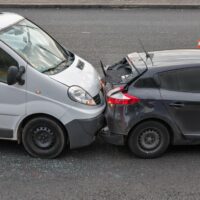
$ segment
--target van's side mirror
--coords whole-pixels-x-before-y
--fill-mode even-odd
[[[21,85],[23,85],[25,81],[21,78],[23,74],[25,71],[25,67],[21,66],[20,68],[16,66],[11,66],[8,68],[7,79],[7,84],[9,85],[13,85],[18,82]]]
[[[7,84],[10,85],[14,85],[17,81],[17,77],[19,70],[19,68],[15,66],[12,66],[8,68],[7,79]]]

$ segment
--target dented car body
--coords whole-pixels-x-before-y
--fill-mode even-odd
[[[131,151],[136,155],[143,158],[151,158],[159,156],[166,151],[169,144],[177,145],[184,144],[200,144],[200,125],[199,121],[200,113],[200,50],[169,50],[167,51],[160,51],[148,53],[132,53],[118,63],[107,68],[108,84],[107,101],[106,118],[108,127],[104,129],[103,136],[106,141],[113,144],[122,145],[128,144]],[[115,76],[112,78],[112,73]]]

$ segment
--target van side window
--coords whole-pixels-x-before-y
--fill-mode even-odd
[[[12,66],[18,66],[18,65],[17,61],[13,59],[10,55],[0,48],[0,82],[8,83],[7,82],[7,72],[9,67]]]
[[[184,92],[199,93],[200,93],[200,68],[187,68],[183,69],[174,70],[166,72],[160,74],[161,88],[167,89],[168,90]]]

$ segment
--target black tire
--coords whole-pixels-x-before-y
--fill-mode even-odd
[[[28,122],[25,126],[22,133],[22,140],[24,147],[29,154],[34,157],[47,158],[54,158],[58,156],[63,150],[65,146],[66,142],[66,139],[65,134],[63,130],[58,123],[57,123],[53,120],[46,117],[39,117],[33,119],[29,121]]]
[[[140,124],[134,128],[130,135],[128,139],[128,144],[129,148],[133,154],[135,154],[137,157],[149,159],[150,158],[155,158],[161,156],[167,149],[169,145],[170,141],[169,131],[168,130],[165,125],[156,121],[147,121]]]

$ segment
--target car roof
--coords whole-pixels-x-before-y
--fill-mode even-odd
[[[167,50],[150,52],[150,54],[153,54],[152,63],[151,60],[149,58],[146,62],[148,69],[157,68],[164,68],[177,67],[175,68],[182,67],[186,67],[199,65],[200,67],[200,50],[194,49],[180,49],[176,50]],[[138,53],[144,58],[142,59],[146,60],[145,55],[145,53]]]
[[[17,14],[13,13],[4,12],[0,12],[0,31],[18,22],[18,21],[22,21],[21,20],[25,18]]]

